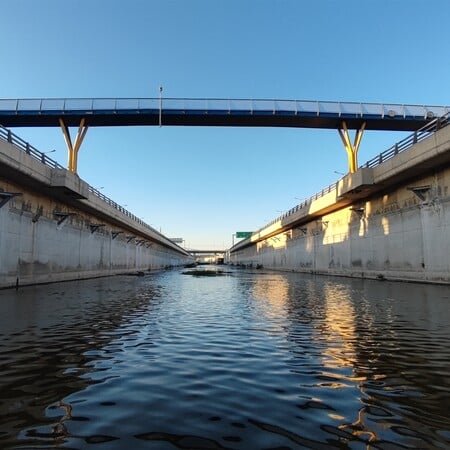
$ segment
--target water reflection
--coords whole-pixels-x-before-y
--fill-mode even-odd
[[[319,338],[327,340],[327,347],[323,355],[323,367],[330,368],[353,367],[355,363],[355,349],[354,344],[356,340],[355,312],[353,304],[351,300],[349,287],[334,283],[327,282],[324,286],[323,293],[324,303],[324,323],[325,327],[321,330]]]
[[[213,449],[446,448],[450,446],[450,424],[446,403],[450,388],[447,377],[450,367],[448,288],[444,287],[339,279],[293,274],[236,271],[228,276],[209,278],[188,277],[172,272],[140,278],[129,277],[62,284],[0,292],[0,448],[89,448],[104,443],[104,448]]]
[[[286,307],[289,295],[289,283],[285,276],[278,274],[272,274],[253,277],[254,279],[252,284],[251,295],[254,300],[253,306],[258,309],[259,314],[263,314],[264,318],[272,323],[280,323],[284,324],[287,319],[287,311]]]
[[[136,316],[148,311],[157,305],[158,289],[143,289],[132,284],[123,290],[117,282],[114,288],[106,279],[77,283],[65,283],[47,286],[25,288],[19,291],[0,291],[0,371],[2,375],[0,381],[0,440],[5,446],[14,441],[14,432],[33,426],[43,427],[40,432],[30,431],[22,435],[24,443],[35,442],[36,437],[48,443],[57,443],[67,435],[64,423],[72,418],[72,406],[62,400],[72,393],[87,389],[90,385],[106,381],[101,368],[102,362],[110,360],[121,350],[111,346],[117,330],[127,321],[136,320]],[[128,299],[122,302],[122,294]],[[149,297],[154,301],[149,303]]]
[[[445,324],[448,319],[448,291],[443,287],[350,280],[342,281],[334,279],[330,282],[323,279],[298,280],[297,276],[285,275],[290,281],[286,334],[290,352],[293,356],[289,363],[300,377],[302,386],[309,386],[309,395],[303,396],[303,404],[299,406],[305,411],[316,408],[328,411],[328,417],[335,422],[338,430],[346,433],[346,439],[362,440],[368,445],[394,445],[398,442],[405,442],[414,448],[448,444],[450,422],[442,403],[449,391],[450,383],[441,377],[450,369],[448,338],[449,334]],[[434,410],[432,420],[423,412]],[[260,291],[264,292],[266,282],[262,281]],[[304,412],[303,419],[314,420]]]

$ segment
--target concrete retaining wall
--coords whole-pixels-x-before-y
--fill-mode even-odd
[[[253,235],[254,242],[248,241],[238,245],[230,255],[230,261],[235,264],[257,265],[276,270],[295,271],[347,276],[445,283],[450,283],[450,167],[448,161],[450,150],[450,126],[423,142],[375,169],[375,182],[369,186],[362,183],[363,188],[369,189],[366,195],[363,189],[356,189],[348,196],[340,195],[339,188],[319,200],[324,205],[314,202],[304,211],[289,219],[297,222],[291,226],[276,223]],[[413,167],[414,158],[421,161]],[[438,150],[440,159],[435,159]],[[322,214],[316,214],[322,208]]]
[[[87,187],[75,175],[47,167],[7,143],[0,141],[0,202],[2,193],[16,193],[21,195],[14,196],[0,208],[0,288],[21,285],[78,279],[160,269],[169,266],[179,266],[193,259],[165,237],[133,220],[95,196],[90,197]],[[62,175],[69,180],[56,181]],[[82,187],[69,187],[72,183]]]
[[[358,277],[365,277],[440,282],[450,282],[450,199],[448,195],[435,196],[431,201],[421,202],[409,191],[404,188],[400,188],[358,205],[365,210],[363,214],[348,207],[301,226],[276,235],[264,240],[231,255],[231,262],[239,264],[261,265],[265,268]],[[442,176],[443,187],[447,193],[450,182],[450,171],[448,170]],[[422,179],[418,183],[429,183],[431,179]]]

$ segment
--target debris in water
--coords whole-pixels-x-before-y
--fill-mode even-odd
[[[223,271],[211,270],[193,270],[189,271],[185,271],[181,273],[185,275],[202,276],[220,276],[224,275],[224,272]]]

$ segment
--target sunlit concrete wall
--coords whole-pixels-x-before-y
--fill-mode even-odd
[[[360,200],[351,205],[302,225],[276,235],[231,254],[231,263],[261,265],[265,268],[280,270],[351,276],[439,282],[450,282],[450,168],[439,168],[428,175],[410,180],[402,185],[375,195],[369,199]],[[422,200],[409,188],[412,186],[429,186]]]
[[[170,266],[177,266],[192,261],[191,257],[173,243],[156,231],[147,228],[90,193],[86,184],[76,176],[61,169],[52,169],[6,142],[0,140],[0,193],[19,193],[0,208],[0,288],[32,284],[155,270]],[[70,213],[63,221],[60,212]],[[87,197],[76,196],[80,192]],[[0,202],[5,198],[0,194]],[[95,229],[95,224],[102,225]]]

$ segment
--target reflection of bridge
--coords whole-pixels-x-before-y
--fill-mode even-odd
[[[7,127],[21,126],[44,127],[60,126],[63,131],[69,151],[68,169],[73,172],[77,172],[77,154],[88,128],[94,126],[171,125],[199,126],[293,127],[338,129],[349,157],[349,172],[355,172],[357,167],[356,154],[364,130],[388,130],[411,131],[417,130],[435,117],[440,117],[449,111],[449,107],[391,104],[281,100],[183,99],[167,98],[125,99],[0,99],[0,123]],[[69,125],[79,127],[77,135],[73,143],[68,129]],[[354,143],[351,143],[348,133],[349,128],[358,130]]]

